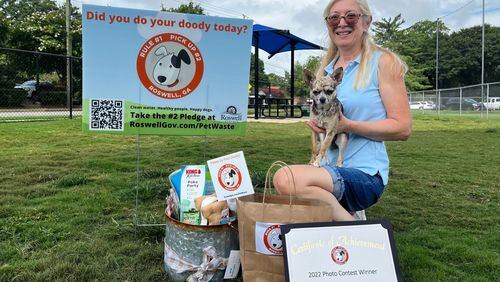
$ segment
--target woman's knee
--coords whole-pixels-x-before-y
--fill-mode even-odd
[[[284,194],[289,195],[291,190],[292,190],[292,185],[293,180],[290,178],[292,177],[288,171],[284,168],[280,168],[275,174],[273,179],[273,183],[276,190],[279,194]]]

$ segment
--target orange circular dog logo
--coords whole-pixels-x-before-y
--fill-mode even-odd
[[[343,265],[344,264],[348,261],[349,257],[349,255],[347,251],[344,247],[340,246],[336,246],[332,249],[331,253],[331,257],[334,262],[339,265]]]
[[[240,171],[237,167],[232,164],[225,164],[219,169],[218,174],[218,179],[219,183],[222,187],[224,189],[228,191],[232,191],[236,190],[240,187],[242,180],[241,172]]]
[[[264,237],[264,243],[267,249],[271,252],[275,254],[282,254],[283,251],[282,246],[283,245],[282,240],[280,225],[273,225],[269,227],[265,230]]]
[[[143,44],[137,57],[137,71],[140,81],[149,92],[159,97],[167,99],[176,99],[184,97],[188,95],[194,91],[201,81],[204,70],[204,65],[203,58],[198,47],[191,41],[183,35],[171,33],[165,33],[154,36]]]

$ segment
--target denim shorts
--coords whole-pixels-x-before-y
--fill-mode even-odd
[[[348,212],[352,212],[366,209],[376,203],[381,196],[384,190],[384,186],[382,178],[378,173],[372,176],[358,169],[333,166],[323,166],[329,173],[333,181],[333,194],[339,202]]]

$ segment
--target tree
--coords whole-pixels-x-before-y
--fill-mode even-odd
[[[308,87],[305,83],[303,74],[305,66],[301,64],[301,63],[297,61],[294,65],[294,89],[295,87],[294,96],[297,97],[305,97],[309,95],[309,91]],[[315,63],[309,61],[310,65]]]
[[[17,0],[0,0],[0,18],[4,18],[13,23],[18,23],[24,21],[28,17],[34,12],[46,13],[57,9],[57,5],[55,1],[51,0],[25,0],[21,1]]]
[[[274,73],[271,73],[267,75],[270,85],[275,86],[279,86],[282,91],[287,92],[288,92],[289,84],[289,80],[288,80],[283,76],[278,75]]]
[[[440,45],[440,69],[439,69],[442,88],[453,87],[477,84],[481,83],[481,42],[482,26],[473,26],[450,34]],[[500,74],[498,66],[500,65],[500,27],[495,27],[485,24],[485,48],[484,81],[489,82],[500,81]]]
[[[319,56],[309,56],[307,59],[307,60],[303,67],[306,69],[310,70],[311,72],[316,73],[320,65],[321,61],[321,57]]]
[[[375,30],[375,37],[378,44],[395,52],[405,61],[408,66],[408,72],[405,78],[405,83],[409,91],[421,90],[432,88],[435,83],[434,75],[435,71],[436,26],[436,22],[426,20],[418,22],[408,28],[404,29],[400,28],[404,21],[399,14],[393,19],[383,19],[382,21],[373,23],[377,27]],[[446,38],[449,29],[441,22],[439,22],[440,38]]]
[[[436,64],[435,60],[436,48],[436,29],[439,28],[439,34],[440,42],[444,42],[449,34],[449,30],[443,22],[439,22],[437,27],[435,21],[424,20],[416,23],[403,31],[402,42],[402,52],[407,57],[411,57],[411,67],[418,70],[421,74],[427,78],[427,81],[422,86],[428,85],[428,87],[410,89],[413,90],[418,90],[435,87],[435,68]]]
[[[416,64],[412,58],[408,56],[401,56],[403,61],[408,65],[408,71],[405,76],[405,85],[409,91],[417,91],[432,88],[432,86],[429,82],[429,78],[423,74],[428,69],[420,65]]]
[[[13,75],[10,70],[6,67],[8,64],[8,57],[6,53],[0,52],[0,88],[10,88],[14,86],[15,82],[10,79]],[[7,35],[10,29],[7,21],[0,14],[0,46],[6,46]]]
[[[306,97],[309,95],[309,91],[308,87],[305,83],[303,75],[304,68],[315,72],[319,67],[321,58],[318,56],[309,56],[304,64],[297,61],[294,64],[294,89],[294,97]],[[290,84],[291,76],[290,72],[286,71],[285,72],[284,76],[280,76],[273,73],[267,75],[268,78],[271,85],[275,85],[280,87],[284,92],[286,96],[290,97]]]
[[[6,40],[7,40],[7,36],[9,32],[9,26],[7,21],[2,17],[0,17],[0,46],[5,46]]]
[[[8,22],[9,27],[8,34],[4,35],[3,46],[19,49],[59,54],[66,54],[65,11],[64,6],[59,7],[54,0],[28,0],[24,1],[4,0],[0,0],[0,16]],[[35,63],[35,56],[24,53],[9,52],[5,61],[5,68],[15,72],[14,79],[19,80],[33,78],[36,72]],[[55,72],[62,81],[66,75],[66,61],[62,58],[55,58],[51,56],[47,56],[39,55],[39,62],[40,72],[45,73],[51,73]],[[73,7],[71,16],[72,25],[73,55],[77,56],[81,56],[81,16],[76,7]]]
[[[194,14],[203,15],[205,14],[203,8],[198,4],[195,5],[193,2],[189,2],[188,4],[182,4],[178,7],[176,8],[172,8],[166,9],[162,4],[162,6],[161,10],[164,11],[181,13]]]
[[[402,19],[401,14],[399,14],[393,18],[395,19],[390,18],[388,19],[384,18],[383,17],[381,21],[377,21],[372,24],[375,26],[374,32],[375,34],[375,39],[378,44],[383,45],[394,42],[398,39],[399,32],[403,23],[405,23],[405,19]]]
[[[259,79],[259,86],[261,87],[265,85],[269,85],[269,80],[264,70],[264,63],[260,58],[258,59],[259,65],[258,69]],[[254,61],[254,57],[255,57],[253,53],[251,53],[250,73],[250,83],[254,88],[255,86],[255,78]]]

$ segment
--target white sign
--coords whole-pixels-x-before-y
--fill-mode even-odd
[[[286,267],[287,281],[334,281],[397,281],[402,280],[394,244],[391,244],[392,236],[392,228],[387,221],[373,221],[369,222],[308,224],[286,225],[281,226],[284,235],[285,263]]]
[[[240,260],[240,251],[238,250],[231,250],[228,260],[228,261],[224,277],[224,279],[235,279],[238,275],[241,263]]]
[[[207,162],[218,200],[222,201],[247,195],[254,194],[253,188],[244,156],[243,152],[240,151],[235,153],[214,159],[207,161]]]
[[[256,222],[255,229],[255,239],[256,251],[262,254],[269,255],[283,255],[283,244],[280,226],[282,224],[276,223],[272,223]]]

